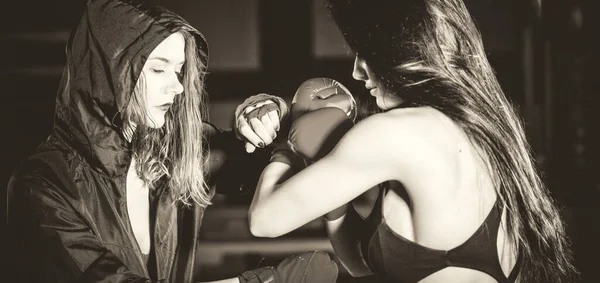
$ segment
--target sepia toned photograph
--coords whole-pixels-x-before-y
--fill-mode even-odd
[[[4,56],[0,77],[5,89],[0,204],[4,222],[2,232],[2,282],[350,283],[600,283],[600,124],[598,16],[600,5],[591,0],[36,0],[5,3],[0,40]]]

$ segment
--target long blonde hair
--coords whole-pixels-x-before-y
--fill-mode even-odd
[[[402,107],[413,107],[428,106],[438,109],[458,124],[469,137],[482,151],[482,155],[487,162],[500,202],[509,211],[506,215],[508,235],[517,246],[522,259],[519,276],[521,282],[573,282],[578,275],[574,267],[568,237],[557,205],[542,181],[526,138],[522,124],[513,107],[504,94],[487,59],[480,34],[462,0],[414,0],[390,1],[330,0],[332,13],[351,48],[364,59],[385,84],[406,102]]]
[[[206,73],[206,69],[199,57],[207,55],[198,53],[203,51],[198,49],[194,38],[188,31],[178,31],[185,37],[185,63],[182,70],[183,74],[182,83],[184,90],[182,94],[175,97],[174,103],[165,115],[165,124],[160,129],[153,129],[144,125],[147,115],[145,111],[145,78],[142,72],[139,78],[131,100],[125,110],[124,129],[132,129],[131,124],[136,123],[135,130],[130,133],[133,156],[136,160],[136,170],[139,175],[152,189],[160,185],[166,185],[181,203],[188,206],[195,203],[203,207],[211,205],[211,199],[214,194],[205,182],[204,167],[205,154],[202,123],[205,119],[206,108],[205,99],[204,80]]]

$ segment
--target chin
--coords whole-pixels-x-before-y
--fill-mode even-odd
[[[162,128],[164,126],[165,122],[164,116],[159,116],[161,117],[153,117],[149,119],[148,118],[147,125],[148,127],[156,129]]]
[[[381,109],[382,110],[388,110],[388,108],[386,104],[379,98],[378,99],[377,97],[376,102],[377,107]]]
[[[404,101],[398,98],[389,96],[383,97],[379,97],[379,95],[376,99],[376,104],[380,109],[384,110],[388,110],[396,108],[401,105]]]

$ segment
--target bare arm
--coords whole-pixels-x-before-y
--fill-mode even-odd
[[[411,148],[402,144],[409,142],[410,138],[398,139],[400,125],[396,122],[390,124],[390,118],[373,116],[359,123],[342,138],[334,150],[328,155],[296,174],[286,181],[279,185],[272,181],[266,181],[272,173],[270,165],[263,173],[263,180],[259,182],[254,200],[249,213],[251,231],[255,236],[264,237],[278,237],[298,228],[322,215],[347,203],[372,187],[382,182],[400,177],[398,173],[403,170],[402,162],[398,162]]]
[[[370,270],[367,266],[360,252],[356,236],[356,231],[352,231],[353,227],[357,227],[358,221],[360,221],[353,208],[348,208],[350,216],[342,216],[341,218],[331,221],[325,221],[326,223],[328,234],[336,255],[352,276],[357,277],[365,276],[371,274]],[[259,181],[259,185],[262,189],[256,191],[250,210],[253,210],[257,203],[260,203],[263,199],[268,197],[277,187],[277,185],[292,176],[295,171],[287,164],[279,162],[272,162],[264,170]]]
[[[263,171],[258,182],[257,189],[254,195],[252,202],[250,206],[249,211],[254,211],[256,206],[270,196],[277,187],[278,184],[284,181],[290,177],[294,172],[291,166],[285,163],[279,162],[272,162],[267,165]]]

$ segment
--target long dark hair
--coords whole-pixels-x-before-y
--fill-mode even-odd
[[[516,245],[523,260],[519,276],[520,282],[572,282],[578,277],[572,262],[570,245],[557,205],[542,182],[519,117],[503,92],[485,54],[480,33],[462,0],[330,0],[329,7],[348,44],[384,82],[385,86],[406,101],[401,107],[415,107],[428,106],[437,109],[453,120],[479,149],[491,175],[500,201],[507,209],[507,222],[508,236]]]

